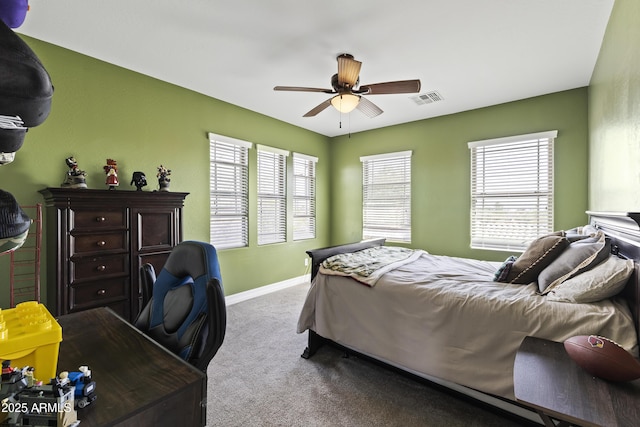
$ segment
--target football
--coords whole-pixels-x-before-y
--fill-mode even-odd
[[[640,362],[616,342],[604,337],[592,335],[581,335],[572,337],[564,341],[564,346],[568,354],[578,365],[591,374],[600,378],[611,381],[629,381],[640,378]]]

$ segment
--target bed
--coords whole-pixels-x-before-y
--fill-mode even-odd
[[[385,247],[384,238],[308,251],[312,261],[312,283],[300,315],[297,327],[298,334],[308,331],[308,345],[302,356],[309,359],[324,343],[336,344],[349,350],[496,405],[507,402],[506,409],[517,413],[509,405],[514,402],[513,385],[513,364],[517,350],[525,336],[533,336],[559,342],[576,335],[601,335],[614,340],[638,357],[639,306],[640,214],[588,212],[589,224],[561,235],[567,240],[551,259],[528,261],[537,267],[524,275],[522,265],[510,273],[523,277],[522,283],[509,283],[504,272],[514,266],[514,258],[501,263],[430,254],[423,251],[412,251],[407,262],[398,254],[399,262],[393,261],[394,253],[380,269],[365,272],[335,269],[334,265],[343,263],[345,258],[363,256]],[[583,237],[576,238],[575,233],[592,237],[591,241],[606,242],[599,251],[598,259],[590,258],[591,265],[569,266],[570,271],[550,271],[571,264],[564,259]],[[618,278],[616,288],[585,291],[585,280],[603,274]],[[602,270],[607,262],[615,263],[616,270]],[[534,243],[519,258],[524,259]],[[541,250],[548,252],[549,242]]]

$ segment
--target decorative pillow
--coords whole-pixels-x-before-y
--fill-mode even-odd
[[[496,272],[493,280],[499,282],[506,282],[513,263],[518,259],[514,256],[509,256],[504,262],[501,266]]]
[[[541,271],[546,267],[562,252],[568,247],[569,243],[567,239],[563,236],[564,232],[560,231],[548,235],[542,236],[533,241],[522,254],[513,264],[507,277],[508,282],[516,284],[527,284],[533,282]]]
[[[607,259],[591,269],[565,281],[551,290],[548,294],[546,298],[553,301],[557,301],[577,303],[587,303],[599,301],[613,296],[619,293],[625,286],[629,277],[634,269],[634,261],[620,258],[611,254]]]
[[[568,279],[590,269],[606,259],[610,254],[610,241],[607,239],[602,231],[597,231],[594,236],[573,242],[556,259],[540,272],[538,279],[538,285],[539,291],[543,294],[550,292],[553,288]]]

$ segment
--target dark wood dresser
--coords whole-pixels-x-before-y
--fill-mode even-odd
[[[182,211],[187,193],[53,188],[46,188],[40,191],[45,201],[45,226],[47,255],[47,307],[55,316],[102,306],[108,306],[127,320],[134,320],[139,310],[140,300],[140,265],[150,262],[159,272],[172,248],[182,240]]]

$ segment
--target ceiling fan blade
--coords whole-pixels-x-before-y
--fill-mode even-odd
[[[315,107],[305,114],[304,113],[303,117],[312,117],[316,115],[324,110],[330,106],[331,106],[331,99],[329,99]]]
[[[418,93],[421,86],[420,80],[416,79],[417,80],[409,80],[388,82],[365,85],[361,85],[357,92],[369,95],[380,94]]]
[[[371,118],[375,117],[383,113],[383,110],[373,103],[364,97],[360,97],[360,101],[356,108],[367,116]]]
[[[354,59],[352,55],[344,54],[337,57],[338,65],[338,82],[340,86],[346,85],[351,88],[355,86],[358,80],[359,75],[361,66],[361,62]]]
[[[336,92],[331,89],[315,88],[304,87],[282,86],[275,86],[274,89],[276,91],[287,91],[310,92],[319,92],[331,94]]]

